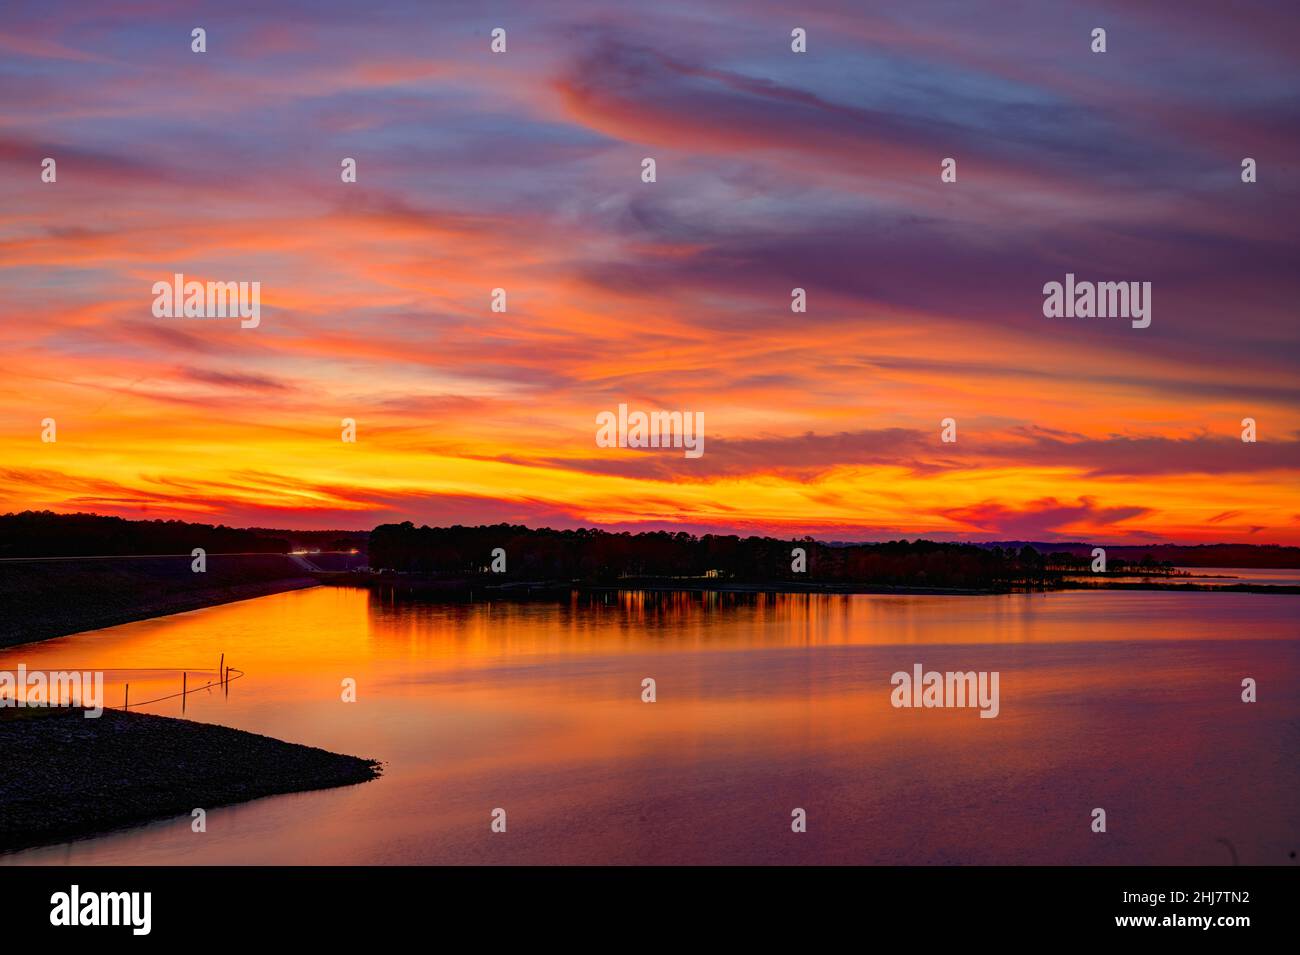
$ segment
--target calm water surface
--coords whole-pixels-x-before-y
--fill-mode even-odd
[[[174,691],[180,668],[215,670],[220,656],[248,673],[224,695],[214,689],[189,696],[185,716],[386,762],[384,777],[364,785],[270,798],[208,811],[207,834],[192,834],[189,815],[65,845],[0,856],[0,862],[141,864],[228,863],[950,863],[1227,864],[1230,841],[1242,863],[1291,864],[1300,841],[1300,598],[1285,595],[1109,592],[974,597],[623,595],[563,603],[391,604],[361,589],[317,587],[0,651],[0,669],[131,669],[132,699]],[[932,670],[1000,670],[1000,717],[980,720],[976,710],[892,709],[889,676],[918,662]],[[1259,703],[1241,703],[1241,679],[1257,679]],[[1089,831],[1092,808],[1107,809],[1108,833]],[[808,833],[789,831],[794,807],[808,811]],[[359,702],[341,703],[341,680],[357,680]],[[181,716],[179,698],[143,708],[150,712]],[[490,833],[490,813],[505,807],[509,831]],[[644,677],[657,680],[658,703],[640,702]],[[110,674],[109,703],[120,706],[123,673]]]
[[[1199,587],[1222,587],[1242,585],[1273,586],[1300,586],[1300,569],[1236,568],[1204,567],[1184,567],[1175,569],[1191,576],[1144,575],[1135,574],[1110,578],[1113,582],[1136,583],[1149,581],[1162,584],[1193,584]],[[1088,573],[1065,577],[1067,581],[1092,585],[1097,579]]]

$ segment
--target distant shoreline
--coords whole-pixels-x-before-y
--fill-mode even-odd
[[[286,555],[223,555],[209,558],[206,573],[193,573],[189,557],[77,560],[4,564],[0,575],[0,649],[288,591],[316,586],[318,582]]]
[[[476,595],[507,597],[539,597],[578,593],[613,593],[629,591],[672,593],[780,594],[962,596],[983,596],[1018,593],[1042,593],[1111,590],[1300,594],[1300,585],[1229,584],[1215,585],[1196,583],[1197,577],[1172,577],[1167,581],[1108,581],[1104,576],[1087,583],[1064,582],[1042,588],[964,588],[905,585],[770,581],[754,583],[692,579],[628,578],[612,584],[577,583],[556,581],[515,581],[493,582],[488,578],[449,578],[417,574],[363,574],[344,572],[315,573],[315,577],[322,584],[404,592],[410,595],[462,599]],[[1229,579],[1219,574],[1205,579]]]
[[[0,854],[53,844],[176,816],[176,825],[191,831],[193,809],[209,809],[271,795],[308,791],[366,782],[381,774],[380,763],[216,725],[106,708],[99,718],[87,719],[79,707],[0,709],[0,765],[22,769],[0,776]],[[193,833],[193,839],[210,838],[203,833]]]
[[[0,650],[80,633],[242,601],[294,590],[311,588],[320,585],[309,577],[251,584],[187,594],[179,594],[147,604],[101,611],[94,608],[74,608],[70,616],[64,607],[59,621],[28,620],[22,635],[15,639],[5,632],[0,632]]]
[[[10,563],[0,573],[0,649],[321,585],[359,587],[436,599],[558,599],[573,593],[602,594],[621,592],[819,595],[980,596],[1016,593],[1077,592],[1102,590],[1300,594],[1300,585],[1200,584],[1201,577],[1176,576],[1163,580],[1056,581],[1044,588],[978,588],[776,580],[748,583],[716,579],[628,577],[613,583],[587,583],[460,578],[421,574],[388,574],[341,571],[306,571],[286,555],[224,555],[211,558],[207,575],[191,574],[188,558],[126,558],[48,563]]]

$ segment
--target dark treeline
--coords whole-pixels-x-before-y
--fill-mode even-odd
[[[288,542],[292,548],[314,548],[326,551],[345,551],[356,549],[362,552],[366,550],[370,531],[326,530],[298,530],[284,529],[250,528],[249,530],[264,538],[273,538]]]
[[[264,536],[256,531],[173,520],[134,520],[89,514],[58,514],[46,511],[27,511],[0,515],[0,557],[57,557],[103,555],[189,554],[196,547],[211,553],[286,553],[291,549],[288,541],[282,538]]]
[[[1188,545],[1162,544],[1162,545],[1107,547],[1108,554],[1128,562],[1130,566],[1155,564],[1169,564],[1186,567],[1285,568],[1300,568],[1300,547],[1276,545],[1226,544]]]
[[[489,574],[494,548],[505,550],[507,572],[491,576],[500,579],[611,583],[625,577],[708,577],[747,585],[779,581],[833,584],[875,584],[978,589],[1044,583],[1049,576],[1044,556],[1029,546],[1018,551],[920,540],[831,546],[808,538],[793,540],[725,535],[694,536],[684,532],[613,533],[594,529],[554,530],[502,524],[493,526],[433,528],[406,523],[377,526],[371,533],[369,554],[371,568],[459,577]],[[806,550],[807,572],[792,571],[792,548]]]
[[[1126,560],[1120,557],[1111,557],[1111,548],[1105,548],[1108,556],[1106,566],[1107,572],[1114,575],[1139,573],[1151,575],[1170,575],[1176,572],[1174,565],[1167,561],[1160,563],[1156,561],[1148,554],[1144,555],[1141,560]],[[1078,554],[1065,551],[1054,551],[1046,554],[1045,559],[1047,571],[1068,574],[1093,573],[1094,559],[1090,551],[1085,554]]]
[[[1300,568],[1300,547],[1271,544],[1249,544],[1218,543],[1195,545],[1165,544],[1132,545],[1104,544],[1109,565],[1148,568],[1154,566],[1258,568]],[[1045,543],[1034,541],[1001,541],[996,545],[1017,550],[1026,544],[1044,552],[1060,552],[1079,557],[1089,557],[1095,544],[1079,542],[1063,543]]]

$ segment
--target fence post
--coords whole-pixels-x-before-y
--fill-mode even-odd
[[[129,709],[129,682],[125,683],[124,700],[124,711]]]

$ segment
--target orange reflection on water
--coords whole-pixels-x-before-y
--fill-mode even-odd
[[[1271,859],[1295,834],[1289,810],[1298,780],[1295,765],[1278,763],[1300,708],[1294,597],[1249,594],[1097,593],[955,597],[608,593],[559,601],[443,603],[385,599],[366,590],[322,586],[0,651],[0,668],[78,669],[144,667],[215,669],[220,656],[248,674],[229,688],[190,694],[184,715],[386,762],[384,777],[361,786],[264,800],[212,812],[209,838],[196,845],[186,825],[165,823],[15,858],[31,861],[227,863],[256,862],[1172,862],[1218,861],[1214,835],[1232,838],[1244,862]],[[890,675],[918,663],[928,670],[999,671],[1000,714],[983,720],[975,709],[894,709]],[[1108,842],[1091,841],[1085,814],[1095,805],[1113,806],[1127,822]],[[1269,707],[1242,706],[1235,687],[1244,672],[1269,689]],[[809,810],[810,830],[792,843],[787,820],[795,806]],[[489,812],[500,805],[510,813],[509,839],[488,832]],[[144,707],[149,712],[180,716],[179,700]],[[356,680],[357,703],[341,701],[342,680]],[[642,703],[642,680],[656,680],[657,702]]]

